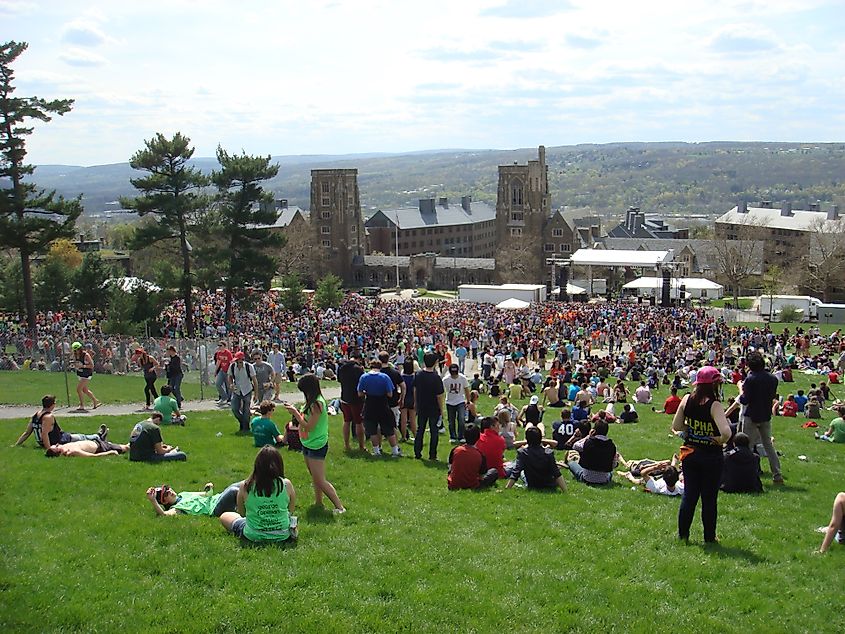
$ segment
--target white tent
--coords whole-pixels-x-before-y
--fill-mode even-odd
[[[525,309],[529,307],[530,303],[525,301],[514,298],[509,298],[497,304],[496,308],[500,309],[511,310],[516,310]]]
[[[722,298],[724,286],[704,278],[671,278],[672,297],[677,298],[680,291],[680,287],[684,286],[688,295],[695,298]],[[658,296],[662,287],[662,278],[645,276],[625,284],[622,288],[640,296]]]
[[[571,283],[567,283],[566,288],[566,293],[571,296],[574,295],[579,295],[586,294],[587,292],[586,288],[581,287]],[[558,285],[552,292],[553,295],[560,295],[560,288]]]
[[[654,268],[672,262],[674,258],[674,250],[664,251],[655,251],[595,249],[578,249],[570,258],[571,265],[576,266],[621,267]]]

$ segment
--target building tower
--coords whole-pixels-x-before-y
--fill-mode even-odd
[[[357,180],[357,169],[316,169],[311,171],[311,225],[317,250],[315,260],[312,264],[321,274],[332,273],[338,276],[346,283],[352,282],[353,263],[360,266],[364,252],[364,231]]]
[[[504,165],[498,167],[498,187],[496,213],[497,253],[497,270],[500,280],[511,282],[532,283],[544,283],[548,277],[544,257],[544,230],[550,216],[550,197],[548,183],[548,170],[545,158],[545,146],[538,146],[538,160],[531,160],[525,165]]]

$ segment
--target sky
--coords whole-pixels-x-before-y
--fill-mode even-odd
[[[629,141],[845,141],[845,0],[331,0],[90,0],[0,0],[0,41],[26,41],[30,47],[14,64],[17,95],[76,99],[72,112],[38,127],[28,141],[30,163],[91,165],[124,162],[157,132],[189,135],[199,156],[213,156],[218,144],[230,151],[264,155],[400,152],[448,148],[499,149]]]

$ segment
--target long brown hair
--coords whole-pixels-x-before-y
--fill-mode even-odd
[[[321,395],[321,390],[318,377],[314,373],[309,373],[302,376],[297,383],[297,388],[302,392],[305,397],[305,404],[302,412],[309,412],[311,408]]]
[[[254,486],[256,494],[260,496],[269,497],[279,493],[284,486],[284,467],[281,455],[275,447],[266,444],[256,455],[253,471],[247,480],[245,485],[247,492]]]
[[[690,395],[690,400],[697,404],[701,404],[709,400],[720,400],[716,387],[716,383],[698,383],[700,384],[695,384],[693,390]]]

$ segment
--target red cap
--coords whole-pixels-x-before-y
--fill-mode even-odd
[[[142,354],[144,351],[144,349],[142,348],[136,348],[134,352],[136,354]]]
[[[721,382],[722,378],[721,374],[718,369],[712,366],[705,366],[697,371],[695,384],[709,384]]]
[[[241,351],[239,351],[235,353],[234,358],[236,360],[242,360],[245,358],[245,354]]]

